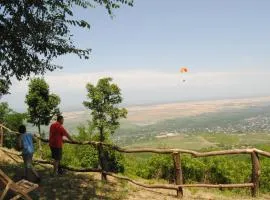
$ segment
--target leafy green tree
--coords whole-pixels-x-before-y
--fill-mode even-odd
[[[12,111],[9,107],[8,103],[6,102],[1,102],[0,105],[0,123],[3,124],[4,124],[4,120],[7,114],[11,112]]]
[[[2,124],[9,128],[10,129],[16,131],[26,118],[27,117],[26,113],[20,113],[16,112],[10,108],[7,102],[1,102],[0,105],[0,124]]]
[[[30,81],[29,86],[29,90],[25,101],[28,106],[28,113],[29,117],[28,121],[33,124],[33,125],[38,127],[38,131],[40,135],[41,133],[41,125],[49,125],[50,122],[55,115],[60,114],[60,110],[59,110],[58,106],[60,103],[60,98],[55,94],[51,94],[49,90],[49,86],[43,78],[35,78]]]
[[[62,55],[70,54],[74,54],[82,58],[89,59],[90,49],[83,49],[76,47],[72,40],[73,34],[71,33],[72,25],[84,29],[90,29],[89,23],[82,19],[78,19],[74,12],[75,9],[85,9],[92,8],[98,5],[105,7],[111,17],[113,9],[119,8],[121,4],[132,6],[134,0],[1,0],[0,3],[0,63],[1,67],[0,82],[0,93],[5,95],[8,91],[8,87],[11,83],[11,77],[15,77],[19,80],[32,74],[43,74],[47,71],[51,71],[61,67],[53,64],[53,59]]]
[[[103,78],[98,81],[97,86],[91,85],[93,84],[88,83],[86,87],[88,92],[87,97],[89,101],[84,101],[83,103],[85,107],[91,110],[91,123],[93,132],[98,135],[99,142],[103,142],[108,140],[109,136],[114,133],[116,129],[120,126],[120,122],[119,122],[121,118],[126,118],[127,114],[127,110],[124,108],[119,108],[118,106],[122,101],[121,92],[119,87],[115,84],[111,82],[113,78]],[[100,145],[98,148],[98,152],[100,165],[103,170],[108,171],[108,165],[107,161],[109,160],[109,155],[108,150],[104,151],[103,147]],[[102,173],[102,179],[106,181],[106,176]]]
[[[19,113],[14,111],[10,108],[9,107],[8,103],[4,102],[1,102],[0,105],[0,123],[12,130],[17,131],[19,127],[27,117],[26,113]],[[4,130],[4,138],[3,145],[6,147],[10,148],[15,147],[16,141],[16,136],[8,133]]]
[[[9,82],[7,80],[1,79],[0,80],[0,100],[1,98],[4,94],[8,94],[9,92],[8,93],[9,89]]]

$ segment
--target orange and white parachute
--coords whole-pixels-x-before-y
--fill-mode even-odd
[[[189,71],[188,68],[184,67],[181,67],[180,70],[181,73],[187,73]]]
[[[185,82],[186,81],[184,77],[186,76],[184,74],[190,71],[189,70],[187,67],[181,67],[180,70],[181,75],[182,74],[181,78],[182,76],[182,82]]]

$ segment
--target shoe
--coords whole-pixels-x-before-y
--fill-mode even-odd
[[[58,174],[61,175],[65,174],[65,171],[61,168],[58,169]]]

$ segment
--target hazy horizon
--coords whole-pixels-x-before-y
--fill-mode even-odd
[[[223,100],[229,100],[234,101],[232,100],[247,99],[254,99],[261,98],[270,97],[270,93],[269,95],[246,95],[242,96],[226,97],[209,97],[201,98],[189,99],[169,100],[148,102],[134,103],[123,103],[119,105],[122,107],[127,107],[129,108],[139,106],[146,106],[161,105],[166,104],[183,103],[188,102],[193,103],[191,102],[197,103],[195,102],[214,101],[212,102]],[[73,105],[63,106],[63,102],[60,105],[60,110],[63,112],[69,112],[84,111],[88,110],[82,104],[81,102],[81,105]],[[27,108],[25,104],[23,107],[16,107],[16,103],[8,101],[8,97],[1,98],[1,102],[8,102],[10,107],[15,111],[20,112],[24,112],[28,109]],[[22,102],[18,103],[21,104],[21,103]]]

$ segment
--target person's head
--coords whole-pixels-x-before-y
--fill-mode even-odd
[[[65,123],[64,122],[64,117],[62,115],[58,115],[60,116],[57,116],[57,122],[59,122],[61,124]]]
[[[26,129],[25,125],[20,125],[18,130],[20,134],[22,134],[26,133]]]

